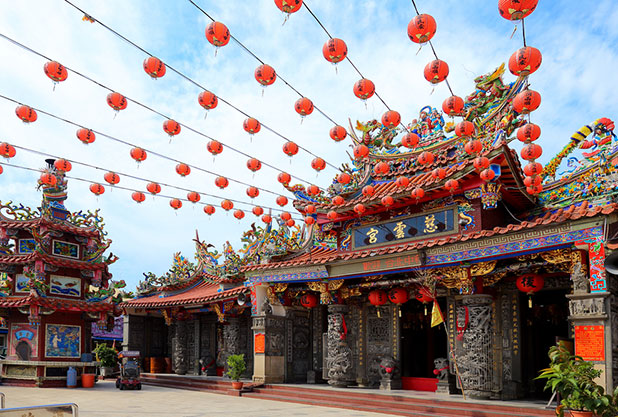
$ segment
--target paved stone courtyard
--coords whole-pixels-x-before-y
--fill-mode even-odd
[[[93,389],[44,388],[44,389],[0,386],[0,391],[6,395],[6,407],[20,407],[32,405],[67,403],[76,403],[79,407],[79,417],[132,416],[165,416],[175,417],[236,416],[268,417],[275,416],[338,416],[373,417],[386,414],[369,413],[357,411],[264,400],[150,386],[144,386],[141,391],[122,391],[115,389],[114,381],[99,381]]]

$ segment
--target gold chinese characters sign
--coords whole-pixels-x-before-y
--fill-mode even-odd
[[[353,242],[353,249],[359,249],[367,247],[390,244],[414,240],[431,238],[435,236],[458,233],[458,225],[456,221],[456,208],[449,208],[438,211],[428,212],[403,218],[392,219],[384,222],[359,227],[352,230]]]
[[[333,277],[368,274],[367,273],[384,271],[413,268],[422,265],[421,254],[417,251],[408,251],[399,255],[367,258],[359,261],[336,264],[329,267],[329,275]]]

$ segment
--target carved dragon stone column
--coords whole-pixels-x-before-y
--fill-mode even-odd
[[[173,350],[174,370],[177,375],[184,375],[187,371],[187,325],[186,321],[180,320],[182,321],[176,321],[174,328]]]
[[[465,393],[474,398],[490,398],[492,393],[492,348],[493,326],[492,322],[493,298],[489,295],[478,294],[464,296],[456,312],[456,325],[457,331],[456,354],[458,368]]]
[[[329,305],[328,308],[327,353],[326,363],[328,383],[333,386],[340,387],[346,387],[355,381],[356,377],[353,360],[353,353],[348,344],[347,335],[346,313],[348,312],[348,305]]]

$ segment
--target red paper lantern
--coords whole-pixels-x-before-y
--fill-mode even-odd
[[[290,183],[291,179],[291,175],[285,172],[281,172],[278,176],[277,179],[280,183],[285,185]]]
[[[191,169],[188,165],[183,163],[180,163],[176,165],[176,172],[183,177],[184,177],[190,174],[191,170]]]
[[[49,61],[44,64],[44,71],[47,76],[56,83],[61,82],[66,80],[68,76],[68,72],[66,68],[61,64],[55,61]]]
[[[311,204],[310,204],[305,207],[305,213],[308,214],[315,214],[317,210],[316,206]]]
[[[252,213],[257,217],[261,216],[264,212],[264,210],[263,208],[259,206],[256,206],[252,208]]]
[[[222,189],[226,188],[229,184],[229,180],[225,177],[221,176],[217,176],[215,180],[215,185],[221,189]]]
[[[383,125],[387,128],[391,129],[399,125],[401,120],[401,116],[400,115],[397,111],[390,110],[383,114],[381,121]]]
[[[167,120],[163,123],[163,130],[170,136],[174,136],[179,134],[181,130],[181,127],[179,123],[174,120],[171,119]]]
[[[366,100],[373,96],[375,92],[375,85],[371,80],[363,78],[355,83],[353,89],[354,95],[362,100]]]
[[[141,148],[137,147],[131,149],[130,154],[130,155],[133,159],[139,163],[140,162],[144,161],[147,157],[147,155],[146,151]]]
[[[89,187],[90,191],[94,194],[98,196],[104,193],[105,192],[105,188],[103,185],[96,183],[89,185]]]
[[[460,115],[464,108],[464,102],[462,98],[454,95],[448,98],[443,102],[442,107],[444,113],[450,116]]]
[[[295,224],[295,220],[291,219],[287,221],[286,224],[289,227],[293,227]]]
[[[338,217],[338,213],[335,211],[329,211],[327,214],[327,218],[332,221],[335,221]]]
[[[110,185],[114,185],[119,183],[120,179],[119,175],[113,172],[108,172],[104,174],[104,180],[110,184]]]
[[[187,193],[187,198],[190,202],[195,203],[199,202],[201,199],[201,197],[199,193],[194,191]]]
[[[540,145],[533,143],[529,143],[524,146],[521,151],[521,155],[523,159],[531,161],[532,160],[538,159],[542,154],[542,148]]]
[[[399,176],[395,182],[395,184],[400,188],[404,188],[408,186],[410,182],[410,181],[407,177],[403,176]]]
[[[143,63],[143,67],[145,71],[151,78],[156,79],[164,76],[166,72],[166,67],[164,63],[159,59],[155,57],[151,56],[151,57],[145,59]]]
[[[536,162],[531,162],[526,165],[523,170],[525,175],[528,176],[540,175],[543,171],[543,168],[541,164]]]
[[[339,174],[336,179],[338,183],[343,184],[349,184],[351,180],[351,176],[347,173],[345,172],[343,172]]]
[[[89,144],[94,142],[95,140],[95,133],[91,130],[83,128],[80,128],[76,133],[77,138],[83,143],[85,144]]]
[[[244,211],[238,209],[234,211],[234,214],[233,214],[236,219],[240,220],[245,217]]]
[[[260,122],[256,119],[249,117],[243,122],[243,126],[244,130],[251,134],[254,134],[259,132],[261,128],[261,126]]]
[[[326,60],[334,64],[340,62],[346,58],[348,49],[347,50],[347,46],[343,40],[336,38],[330,38],[323,46],[323,55]]]
[[[288,212],[285,212],[281,213],[280,217],[283,221],[287,221],[291,219],[291,214]]]
[[[304,221],[306,225],[311,225],[315,223],[315,218],[310,216],[306,216],[305,218],[304,216]]]
[[[154,195],[158,194],[161,190],[161,186],[157,183],[153,182],[151,182],[147,184],[146,188],[148,192]]]
[[[208,41],[214,46],[219,47],[227,45],[230,39],[230,33],[227,27],[223,23],[214,21],[210,23],[207,27],[205,31],[205,35]]]
[[[314,108],[313,104],[311,100],[305,97],[302,97],[295,102],[295,111],[303,117],[312,113]]]
[[[542,60],[542,56],[539,50],[533,47],[523,47],[512,54],[509,60],[509,69],[511,73],[517,76],[527,76],[533,73],[540,67]]]
[[[506,19],[511,21],[523,19],[532,13],[535,9],[539,0],[499,0],[498,5],[498,9],[501,16]]]
[[[209,215],[210,216],[215,213],[216,210],[214,206],[210,205],[205,205],[203,209],[205,213]]]
[[[540,137],[541,131],[540,126],[532,123],[528,123],[521,127],[517,129],[517,137],[520,141],[525,142],[531,142],[536,140]]]
[[[542,185],[533,185],[531,186],[526,188],[527,192],[532,195],[534,195],[538,194],[543,191],[543,189]]]
[[[420,187],[415,187],[417,188],[414,188],[411,194],[413,198],[417,199],[418,200],[424,197],[425,193],[424,189]]]
[[[415,299],[420,302],[424,304],[428,303],[433,301],[435,299],[424,289],[420,289],[415,292]]]
[[[221,153],[223,149],[223,146],[219,141],[215,140],[210,140],[207,144],[207,150],[214,156],[215,156]]]
[[[338,195],[334,197],[333,196],[332,203],[335,205],[340,206],[338,205],[342,205],[345,203],[345,199],[342,196]]]
[[[524,185],[527,187],[539,186],[542,182],[542,178],[538,175],[533,175],[535,176],[528,176],[524,178]]]
[[[302,4],[302,0],[274,0],[275,3],[278,8],[282,11],[289,14],[293,13],[297,11],[301,8]]]
[[[276,79],[276,73],[274,69],[270,66],[266,64],[262,64],[256,69],[254,74],[256,79],[261,85],[265,87],[270,85],[274,83]]]
[[[281,206],[282,207],[288,204],[288,198],[284,196],[281,195],[277,197],[276,200],[277,205]]]
[[[317,157],[313,159],[311,163],[311,167],[318,172],[324,169],[326,165],[324,160],[321,158],[319,157]]]
[[[141,202],[145,201],[145,197],[144,193],[137,191],[135,192],[133,192],[131,196],[134,201],[138,203],[143,203]]]
[[[247,161],[247,168],[253,172],[255,172],[261,169],[262,165],[260,161],[259,160],[255,158],[252,158]]]
[[[68,161],[65,159],[59,159],[54,162],[54,167],[59,171],[66,172],[70,172],[72,168],[72,164]]]
[[[259,190],[257,187],[251,186],[247,188],[246,193],[249,197],[253,199],[259,195]]]
[[[108,105],[116,111],[124,110],[127,106],[127,100],[124,96],[119,93],[115,92],[111,92],[113,93],[109,93],[107,97],[107,101]]]
[[[402,304],[408,301],[409,299],[409,294],[408,290],[401,288],[392,288],[388,293],[388,299],[393,303],[398,304]]]
[[[298,145],[291,141],[287,141],[283,146],[283,152],[290,157],[291,157],[297,154],[299,149]]]
[[[347,132],[345,128],[341,126],[337,125],[332,128],[331,128],[329,133],[331,138],[335,141],[337,142],[341,141],[345,139],[347,135]]]
[[[459,137],[466,137],[474,135],[475,131],[475,128],[473,123],[469,121],[463,121],[459,123],[458,123],[455,128],[455,134]]]
[[[407,28],[407,32],[410,39],[413,43],[423,44],[429,41],[435,34],[437,27],[435,19],[431,15],[425,14],[420,14],[413,18],[409,23]]]
[[[385,207],[390,207],[394,204],[394,200],[393,197],[389,196],[383,196],[381,200],[381,204]]]
[[[414,133],[408,132],[403,137],[401,142],[403,146],[408,147],[406,148],[412,149],[416,148],[418,145],[420,140],[419,136]]]
[[[312,185],[314,184],[307,186],[307,193],[312,196],[317,196],[320,192],[320,188],[316,185]]]
[[[301,296],[300,301],[301,305],[306,308],[313,308],[317,306],[318,304],[318,298],[315,294],[311,293],[306,293]]]
[[[541,102],[541,97],[539,93],[533,90],[524,90],[516,95],[513,101],[513,109],[517,112],[523,114],[527,114],[535,110],[540,106]]]
[[[261,220],[265,223],[268,224],[270,224],[272,220],[272,218],[269,214],[262,216]]]
[[[55,186],[57,182],[57,178],[53,175],[49,173],[43,173],[40,177],[39,182],[42,184],[50,186]]]
[[[370,151],[368,147],[362,144],[360,145],[355,146],[353,150],[354,158],[358,160],[362,159],[368,156]]]
[[[373,170],[375,175],[385,175],[390,171],[390,167],[388,163],[382,161],[375,165]]]
[[[429,165],[433,163],[435,158],[434,157],[433,153],[428,151],[424,151],[419,155],[418,159],[417,159],[420,164],[425,165]]]
[[[480,176],[481,179],[486,182],[492,181],[495,177],[496,176],[495,172],[491,169],[488,168],[481,171]]]
[[[447,180],[444,186],[445,189],[451,192],[453,192],[457,189],[459,188],[459,184],[458,180],[454,179],[450,179],[448,180]]]
[[[36,111],[30,107],[25,105],[22,105],[17,107],[15,112],[16,112],[17,117],[25,123],[30,123],[36,121],[38,116],[37,115]]]
[[[516,283],[518,290],[529,295],[537,292],[543,289],[544,285],[544,278],[537,274],[526,274],[517,278]]]
[[[474,159],[473,164],[476,170],[479,171],[489,167],[490,163],[489,159],[486,157],[479,156]]]
[[[375,189],[372,185],[368,185],[362,188],[362,194],[366,197],[372,197],[375,193]]]
[[[481,141],[477,139],[478,140],[471,140],[466,143],[464,147],[464,149],[468,154],[473,155],[478,153],[482,151],[483,149],[483,145]]]
[[[181,208],[182,206],[182,201],[178,199],[171,199],[169,203],[171,207],[175,210],[177,210]]]
[[[227,199],[226,199],[221,202],[221,206],[224,210],[228,211],[232,209],[233,209],[234,205],[233,202]]]
[[[446,62],[436,59],[427,64],[424,70],[424,76],[426,80],[433,84],[436,84],[446,79],[449,73],[449,68]]]
[[[388,297],[386,292],[383,290],[377,289],[379,290],[374,290],[369,293],[368,298],[371,304],[375,306],[379,306],[383,305],[388,301]]]
[[[198,102],[200,106],[207,110],[210,110],[216,108],[218,104],[218,99],[216,95],[210,91],[204,90],[199,94],[198,98]]]
[[[361,203],[354,205],[354,211],[359,215],[360,215],[364,214],[366,210],[365,206]]]
[[[446,170],[443,168],[435,168],[431,173],[432,178],[441,180],[445,178],[446,174]]]

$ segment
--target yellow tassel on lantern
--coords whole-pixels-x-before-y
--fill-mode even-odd
[[[532,308],[533,305],[532,300],[532,296],[531,294],[529,295],[528,306],[530,308]]]

